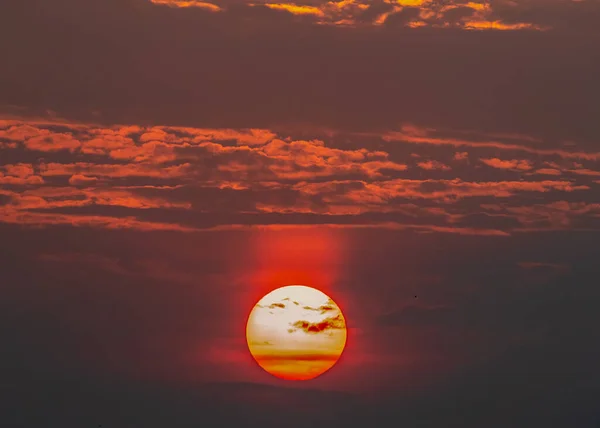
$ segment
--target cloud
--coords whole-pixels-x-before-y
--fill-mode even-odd
[[[468,152],[456,152],[453,157],[454,160],[457,161],[464,161],[468,160],[468,156],[469,156]]]
[[[500,230],[493,229],[471,228],[451,226],[447,227],[423,224],[413,224],[394,222],[378,222],[366,223],[362,222],[352,223],[335,223],[333,218],[327,221],[316,224],[297,223],[281,224],[255,224],[251,225],[236,223],[232,224],[215,226],[203,230],[210,231],[291,231],[318,229],[333,229],[367,230],[371,229],[395,231],[413,231],[419,233],[437,233],[467,236],[506,237],[511,236],[510,233]]]
[[[8,175],[14,176],[22,178],[34,175],[34,170],[31,164],[20,163],[18,164],[12,164],[4,165],[3,169],[6,173]]]
[[[301,320],[295,322],[290,324],[292,328],[288,331],[293,332],[300,330],[310,334],[315,334],[335,329],[345,329],[345,321],[342,315],[338,313],[338,315],[334,317],[330,317],[326,318],[319,322],[313,323],[307,321]]]
[[[210,2],[173,0],[150,0],[153,4],[170,6],[174,8],[202,8],[213,12],[233,10],[239,11],[242,7],[266,8],[287,13],[293,16],[311,18],[310,23],[341,26],[382,25],[404,25],[411,28],[426,26],[441,28],[457,28],[475,30],[540,30],[550,27],[550,22],[537,23],[534,15],[528,14],[526,9],[504,7],[506,3],[495,1],[485,3],[457,1],[438,2],[433,0],[377,0],[371,1],[359,0],[280,2],[270,2],[265,0],[251,1],[226,1],[218,6]],[[556,2],[559,7],[568,7],[567,0]],[[520,21],[515,11],[523,12]]]
[[[41,210],[79,208],[88,207],[111,206],[129,208],[139,210],[157,208],[171,208],[186,209],[190,208],[190,204],[185,202],[172,202],[156,196],[141,196],[130,190],[117,188],[113,189],[89,187],[93,184],[88,180],[76,179],[75,185],[70,178],[69,184],[76,186],[81,186],[81,188],[69,187],[41,187],[6,193],[12,197],[11,210]]]
[[[589,176],[596,177],[600,176],[600,171],[582,168],[580,169],[569,170],[569,172],[580,175],[584,175]]]
[[[173,166],[163,167],[145,163],[139,164],[97,164],[81,162],[67,164],[61,163],[43,163],[39,165],[40,175],[44,177],[83,175],[98,177],[118,178],[133,177],[144,177],[148,178],[153,177],[159,178],[180,177],[186,176],[190,166],[189,162]]]
[[[327,354],[320,353],[316,354],[295,354],[292,356],[286,355],[272,354],[268,354],[256,355],[255,357],[259,362],[264,363],[286,361],[301,361],[299,362],[308,361],[330,361],[335,362],[339,360],[339,355],[335,354]]]
[[[72,175],[69,179],[69,184],[76,186],[86,186],[93,185],[99,180],[95,177],[88,177],[84,175],[78,174],[74,174],[76,175]]]
[[[278,134],[266,129],[210,129],[183,127],[154,127],[149,129],[140,136],[140,141],[148,141],[157,140],[161,141],[174,142],[179,140],[178,135],[185,137],[189,137],[193,143],[198,143],[216,141],[234,141],[241,145],[262,145],[267,143],[276,138]]]
[[[546,175],[550,175],[555,176],[562,175],[562,173],[561,171],[557,169],[547,168],[540,168],[534,172],[535,174]]]
[[[27,149],[44,152],[50,152],[64,150],[68,150],[72,151],[80,147],[80,142],[74,138],[70,133],[66,133],[54,132],[50,130],[24,123],[17,123],[10,121],[5,121],[0,124],[0,138],[15,142],[19,142],[25,145]]]
[[[309,15],[324,16],[325,14],[322,10],[317,7],[311,6],[298,5],[290,3],[265,3],[264,6],[270,8],[270,9],[281,10],[291,13],[295,15]]]
[[[68,134],[56,133],[49,133],[46,135],[42,135],[30,138],[24,141],[25,146],[30,150],[45,152],[50,152],[64,150],[68,150],[73,151],[80,147],[81,143]]]
[[[45,183],[42,177],[34,175],[27,177],[17,177],[8,175],[4,175],[0,172],[0,184],[21,185],[39,185]]]
[[[274,309],[276,308],[283,309],[285,308],[285,304],[281,303],[273,303],[268,306],[269,309]]]
[[[32,166],[32,165],[24,163],[17,164],[8,164],[0,167],[0,184],[21,186],[34,185],[32,186],[45,184],[42,176],[37,175]]]
[[[389,201],[397,198],[420,199],[436,199],[449,201],[473,197],[492,196],[498,198],[508,198],[519,192],[538,192],[543,193],[555,190],[570,192],[590,189],[583,185],[579,186],[567,181],[554,181],[550,180],[536,181],[506,181],[484,182],[469,182],[458,179],[450,180],[437,180],[393,179],[385,181],[362,182],[352,181],[335,181],[324,183],[301,183],[295,187],[301,192],[310,195],[323,195],[324,200],[337,204],[362,204],[387,205]]]
[[[504,206],[495,208],[497,213],[505,213],[516,217],[524,230],[530,229],[567,230],[571,229],[594,230],[598,225],[598,215],[600,212],[600,204],[585,202],[571,202],[563,200],[549,203],[545,203],[516,206]]]
[[[6,118],[20,116],[49,118],[47,111],[73,122],[112,124],[161,124],[194,128],[269,129],[288,127],[380,132],[395,131],[402,122],[438,129],[468,129],[501,134],[519,133],[551,140],[539,149],[559,144],[561,139],[583,140],[588,146],[598,139],[591,118],[596,116],[596,79],[599,63],[593,53],[599,37],[594,19],[597,2],[575,2],[558,0],[517,2],[490,1],[490,7],[503,16],[487,17],[488,22],[527,23],[558,28],[550,31],[505,31],[465,30],[460,17],[437,19],[445,5],[478,8],[465,2],[428,2],[412,7],[375,1],[331,2],[331,9],[345,11],[331,18],[332,25],[280,11],[233,0],[216,2],[224,11],[216,14],[196,7],[172,8],[141,0],[129,1],[56,0],[49,4],[34,0],[41,8],[38,14],[14,3],[3,3],[0,13],[3,40],[20,37],[20,49],[7,49],[6,66],[0,72],[0,113]],[[73,26],[71,45],[64,43],[64,34],[48,23],[58,21]],[[405,15],[407,10],[417,10],[405,23],[392,23],[394,15]],[[295,2],[325,10],[325,1]],[[107,80],[103,69],[120,70]],[[385,12],[391,14],[381,25],[374,24]],[[44,60],[51,49],[54,61]],[[213,40],[199,47],[197,40]],[[71,54],[74,50],[81,53],[76,59]],[[390,57],[392,49],[402,54]]]
[[[143,231],[168,231],[189,232],[195,230],[190,228],[175,224],[155,222],[142,221],[129,217],[114,217],[95,215],[78,215],[46,213],[26,212],[19,212],[15,210],[4,210],[0,212],[0,217],[3,223],[14,224],[18,224],[28,226],[65,226],[123,230],[124,229],[131,229]]]
[[[322,314],[324,314],[328,312],[333,311],[338,309],[334,302],[330,299],[329,299],[327,303],[318,307],[304,306],[303,307],[304,310],[314,311],[319,312]]]
[[[533,167],[530,161],[521,159],[504,160],[497,158],[490,158],[488,159],[481,159],[481,162],[493,168],[502,169],[522,171],[527,171],[532,169]]]
[[[160,5],[164,5],[177,8],[185,8],[194,7],[208,10],[213,12],[217,12],[222,11],[221,7],[212,3],[202,1],[192,0],[150,0],[153,4]]]
[[[562,149],[542,149],[522,144],[507,143],[498,141],[488,140],[479,140],[463,139],[452,137],[444,137],[433,130],[408,126],[401,131],[387,133],[382,137],[385,141],[394,142],[400,142],[410,144],[422,144],[440,146],[465,147],[483,149],[483,148],[509,151],[522,152],[543,156],[554,157],[560,157],[564,159],[582,159],[592,161],[596,161],[600,160],[600,152],[592,152],[570,151]],[[498,165],[502,161],[496,158],[494,159],[488,159],[487,162]]]
[[[438,161],[432,160],[428,161],[420,162],[417,164],[419,168],[426,170],[435,170],[448,171],[452,169],[448,166]]]
[[[564,271],[568,270],[572,267],[565,264],[561,264],[542,262],[518,262],[518,266],[524,269],[547,269],[560,271]]]
[[[2,121],[1,123],[4,129],[0,130],[0,137],[6,139],[10,141],[23,141],[29,138],[39,136],[40,132],[39,128],[25,124],[21,125],[14,125],[9,121]]]

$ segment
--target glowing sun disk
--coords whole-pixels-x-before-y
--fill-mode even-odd
[[[252,356],[265,371],[279,378],[293,380],[307,380],[319,376],[335,365],[344,350],[347,334],[345,319],[338,305],[324,293],[314,288],[298,285],[280,287],[265,295],[253,308],[248,319],[246,330],[247,343]]]

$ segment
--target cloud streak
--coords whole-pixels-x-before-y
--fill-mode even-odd
[[[301,320],[297,321],[293,323],[290,323],[291,327],[288,331],[291,333],[299,330],[304,332],[308,334],[317,334],[329,331],[327,330],[345,329],[345,321],[342,315],[338,314],[337,316],[333,317],[328,317],[318,322],[312,322]]]
[[[164,5],[172,7],[181,8],[190,8],[192,7],[204,9],[213,12],[219,12],[223,10],[217,5],[212,3],[194,0],[150,0],[153,4],[160,5]]]

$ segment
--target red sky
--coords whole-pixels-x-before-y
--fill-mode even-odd
[[[600,3],[592,0],[387,1],[285,2],[138,0],[10,0],[0,3],[0,315],[0,335],[6,351],[0,357],[10,398],[4,405],[10,426],[205,427],[213,419],[252,426],[310,426],[316,419],[334,426],[350,424],[404,426],[592,427],[600,421],[595,398],[600,393],[597,266],[597,236],[600,229],[599,29]],[[244,335],[247,316],[255,303],[268,291],[290,283],[319,287],[342,307],[348,326],[348,345],[338,365],[319,379],[299,385],[270,378],[251,360]]]

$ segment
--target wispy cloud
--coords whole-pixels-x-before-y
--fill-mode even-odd
[[[490,140],[461,139],[454,137],[445,137],[432,130],[407,126],[401,131],[387,133],[382,137],[385,141],[412,144],[420,144],[442,146],[448,146],[464,148],[482,148],[521,152],[544,156],[556,156],[567,159],[581,159],[595,161],[600,160],[600,152],[589,152],[573,151],[561,149],[545,149],[522,144],[516,144]]]
[[[172,7],[183,8],[188,8],[192,7],[204,9],[211,11],[216,12],[222,11],[221,7],[213,3],[201,1],[193,0],[149,0],[153,3],[159,5],[164,5]]]
[[[533,168],[531,162],[527,160],[521,159],[504,160],[497,158],[491,158],[487,159],[481,159],[481,162],[491,167],[499,169],[515,170],[520,171],[527,171]]]
[[[291,333],[299,330],[309,334],[316,334],[328,331],[329,330],[341,329],[345,329],[345,321],[342,315],[338,314],[337,316],[331,317],[326,318],[321,321],[317,322],[312,322],[301,320],[291,323],[291,327],[288,331]]]

